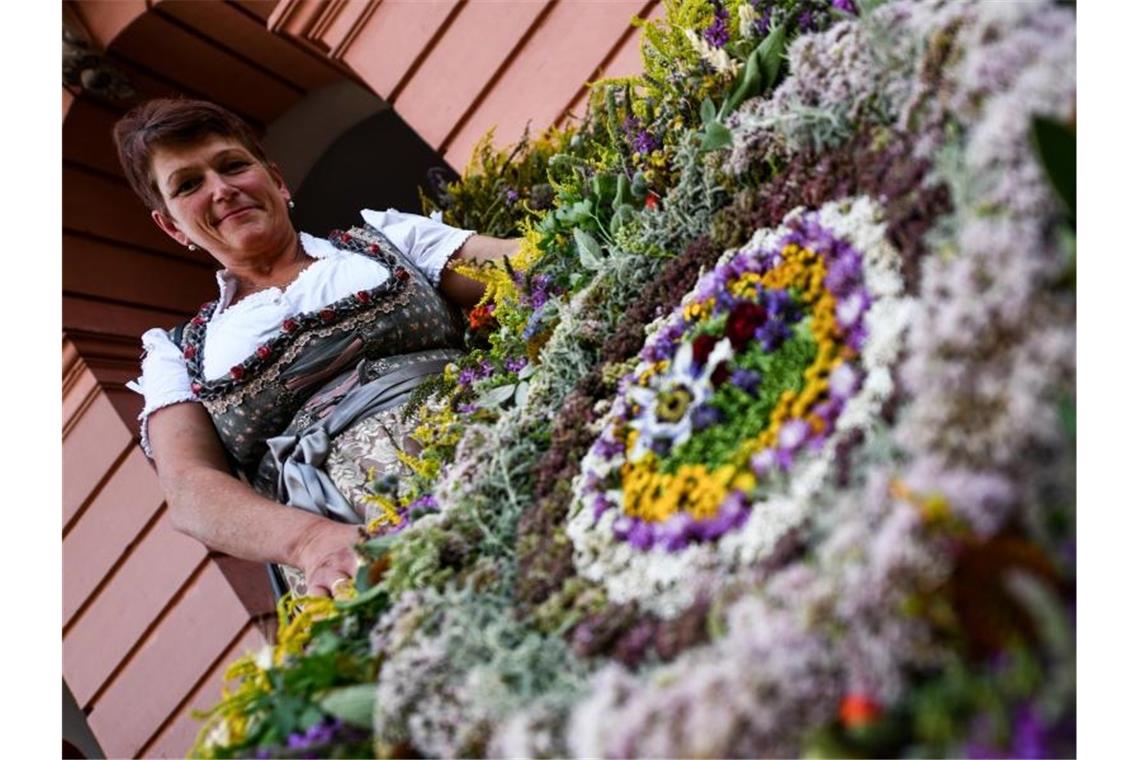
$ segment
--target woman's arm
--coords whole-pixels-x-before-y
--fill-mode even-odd
[[[148,418],[149,436],[161,485],[166,495],[174,528],[199,540],[210,549],[244,559],[293,565],[304,571],[310,595],[328,596],[336,580],[354,577],[358,561],[353,547],[359,540],[358,528],[277,503],[259,495],[231,474],[220,442],[205,410],[199,404],[179,403],[156,410]]]
[[[521,238],[503,239],[479,235],[473,235],[466,240],[455,253],[452,261],[461,260],[475,263],[487,261],[502,265],[502,260],[518,251],[521,243]],[[457,273],[448,265],[441,271],[439,289],[447,299],[464,308],[471,308],[482,298],[485,285]]]

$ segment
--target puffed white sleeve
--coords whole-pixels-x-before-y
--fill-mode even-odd
[[[379,230],[438,287],[441,271],[453,255],[474,232],[453,227],[433,218],[402,212],[390,208],[386,211],[363,210],[361,214],[366,222]]]
[[[127,383],[127,387],[144,396],[144,409],[139,415],[141,446],[147,457],[153,458],[149,440],[147,422],[150,415],[159,409],[179,402],[199,402],[198,396],[192,391],[190,378],[182,352],[173,342],[165,330],[154,328],[143,334],[142,341],[145,353],[142,362],[142,374],[136,381]]]

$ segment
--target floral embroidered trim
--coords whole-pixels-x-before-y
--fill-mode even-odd
[[[225,410],[264,387],[264,377],[267,371],[277,369],[295,357],[302,347],[316,336],[323,336],[361,322],[359,318],[362,312],[373,313],[377,309],[386,313],[407,302],[409,295],[406,285],[413,275],[402,263],[402,259],[390,242],[375,230],[354,228],[348,232],[333,230],[328,239],[338,248],[363,254],[378,261],[393,274],[373,289],[359,291],[321,308],[283,320],[280,333],[230,370],[228,377],[208,381],[203,374],[203,348],[207,324],[217,300],[205,303],[185,328],[182,345],[193,392],[199,396],[211,411]],[[255,378],[261,379],[260,383],[249,383]]]

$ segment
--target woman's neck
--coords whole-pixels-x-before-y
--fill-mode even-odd
[[[232,301],[234,303],[256,292],[272,287],[283,289],[293,282],[296,278],[314,259],[305,252],[297,235],[289,251],[278,256],[270,261],[245,263],[227,268],[236,285],[236,289]]]

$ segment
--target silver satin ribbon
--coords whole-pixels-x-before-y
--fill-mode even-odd
[[[441,373],[450,360],[435,359],[414,364],[355,388],[343,397],[329,416],[299,433],[277,436],[266,440],[278,473],[278,497],[283,503],[343,522],[358,523],[362,521],[348,500],[341,494],[324,468],[333,438],[359,420],[403,403],[411,392],[429,376]]]

